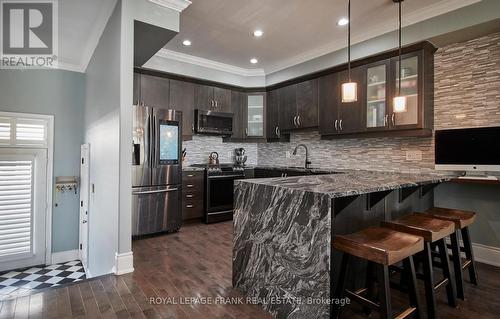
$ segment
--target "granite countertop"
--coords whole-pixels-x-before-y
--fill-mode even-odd
[[[234,181],[237,183],[250,183],[270,186],[327,195],[333,198],[343,197],[396,189],[444,182],[450,180],[450,176],[436,173],[416,174],[389,172],[383,172],[356,170],[333,170],[317,168],[310,170],[323,175],[313,175],[270,178],[248,179]],[[295,169],[304,171],[304,169],[297,168],[275,167],[259,167],[255,168],[284,169]]]

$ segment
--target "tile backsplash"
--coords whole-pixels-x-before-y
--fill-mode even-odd
[[[440,48],[435,55],[435,129],[475,127],[500,125],[500,31],[490,35]],[[305,157],[302,147],[296,157],[286,158],[286,151],[291,153],[297,144],[304,143],[309,147],[310,158],[314,166],[333,168],[360,169],[409,172],[422,172],[434,170],[434,138],[380,138],[346,139],[322,141],[317,131],[292,133],[290,143],[258,144],[258,164],[263,165],[282,165],[303,166]],[[422,160],[407,160],[407,151],[415,151],[422,154]]]
[[[219,155],[219,159],[220,163],[233,163],[234,149],[242,147],[245,148],[247,157],[247,165],[257,165],[257,144],[244,143],[223,143],[221,137],[215,136],[195,135],[192,140],[183,142],[182,147],[186,148],[187,154],[186,158],[183,164],[185,167],[194,164],[203,164],[208,163],[208,158],[211,152],[217,152]]]

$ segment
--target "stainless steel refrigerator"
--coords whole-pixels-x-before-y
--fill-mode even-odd
[[[134,104],[133,111],[133,116],[132,193],[133,197],[132,228],[132,235],[137,236],[163,232],[177,231],[180,227],[182,222],[182,207],[181,203],[182,173],[181,147],[182,139],[182,113],[178,111],[154,108]]]

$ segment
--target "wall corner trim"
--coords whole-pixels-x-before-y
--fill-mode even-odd
[[[176,11],[181,12],[187,8],[188,6],[192,4],[192,2],[188,0],[148,0],[151,2],[160,6],[168,8]]]
[[[75,250],[70,250],[58,252],[52,252],[51,259],[51,264],[57,264],[77,260],[79,259],[79,252],[76,248]]]
[[[120,275],[133,272],[134,271],[133,262],[133,252],[131,251],[126,253],[120,254],[116,253],[115,260],[115,266],[113,270],[113,271],[116,275]]]

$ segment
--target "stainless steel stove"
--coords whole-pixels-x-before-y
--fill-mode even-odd
[[[244,167],[231,164],[207,165],[200,164],[202,165],[191,165],[195,167],[202,167],[206,168],[206,179],[205,183],[206,193],[206,199],[205,222],[210,223],[230,220],[233,218],[234,180],[241,179],[245,177]]]

